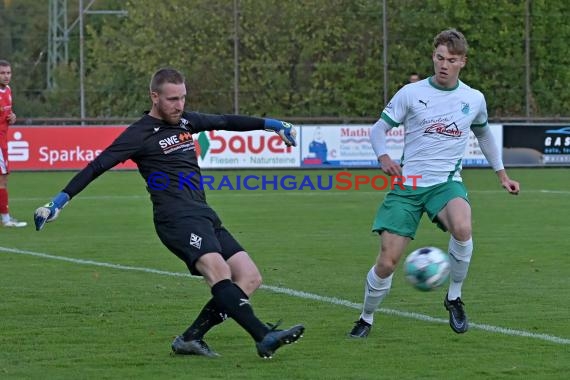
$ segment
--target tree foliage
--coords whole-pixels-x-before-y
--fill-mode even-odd
[[[171,0],[163,2],[152,0],[97,0],[92,7],[102,9],[121,9],[128,12],[127,17],[85,15],[85,90],[87,115],[93,117],[134,117],[149,107],[148,84],[152,72],[163,66],[177,67],[187,75],[189,107],[203,112],[232,113],[238,105],[240,113],[286,117],[376,117],[384,105],[384,79],[391,97],[413,71],[425,77],[432,74],[432,40],[435,34],[448,27],[455,27],[465,33],[470,45],[468,64],[462,73],[462,81],[485,92],[491,118],[526,116],[526,99],[533,117],[570,116],[570,57],[568,53],[570,3],[563,0],[530,0],[529,71],[526,64],[527,59],[525,25],[526,1],[387,0],[387,35],[383,35],[383,10],[381,0],[307,0],[303,1],[255,0],[238,0],[237,26],[235,20],[234,1],[204,0]],[[57,88],[48,91],[45,87],[48,19],[46,1],[12,0],[5,9],[0,2],[0,57],[12,60],[14,71],[13,84],[18,114],[22,116],[79,116],[79,91],[78,28],[70,34],[70,62],[56,70]],[[234,103],[236,73],[234,44],[237,44],[238,104]],[[70,0],[70,21],[77,17],[77,0]]]

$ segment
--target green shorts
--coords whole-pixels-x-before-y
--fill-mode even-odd
[[[398,187],[388,193],[378,210],[373,225],[372,230],[379,233],[385,230],[398,235],[407,237],[414,238],[422,216],[425,211],[430,220],[435,223],[444,231],[447,229],[437,220],[437,215],[447,204],[451,200],[455,198],[464,198],[468,203],[467,190],[462,182],[452,181],[444,183],[428,187],[424,187],[413,189],[412,186],[404,186],[405,190]]]

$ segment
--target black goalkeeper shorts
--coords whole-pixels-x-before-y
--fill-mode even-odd
[[[202,209],[194,215],[179,217],[171,222],[155,222],[155,228],[158,235],[163,244],[180,259],[185,262],[188,268],[193,275],[203,275],[196,270],[195,265],[198,258],[207,253],[216,252],[221,254],[226,261],[237,252],[245,250],[231,234],[231,233],[222,226],[222,222],[213,210],[206,210]]]

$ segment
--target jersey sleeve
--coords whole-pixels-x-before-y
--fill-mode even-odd
[[[255,117],[236,115],[221,115],[207,114],[195,112],[190,112],[183,115],[189,122],[192,133],[196,133],[204,131],[217,130],[224,130],[241,132],[264,129],[264,119]]]
[[[4,94],[0,98],[0,129],[7,129],[9,125],[9,117],[12,111],[13,104],[12,103],[11,89],[7,84]]]
[[[392,127],[396,127],[403,123],[407,115],[408,109],[408,95],[407,86],[404,86],[394,95],[382,112],[381,119],[388,123]]]
[[[144,140],[144,136],[141,128],[134,125],[129,127],[124,131],[93,161],[103,172],[110,169],[116,165],[129,159],[142,147]]]
[[[113,143],[109,146],[83,169],[73,177],[63,190],[66,193],[72,198],[80,192],[99,176],[108,170],[132,157],[141,147],[144,141],[144,137],[136,126],[130,126],[118,136]]]
[[[486,102],[484,95],[480,92],[481,99],[480,106],[477,114],[471,125],[471,128],[478,127],[483,127],[487,125],[488,117]]]

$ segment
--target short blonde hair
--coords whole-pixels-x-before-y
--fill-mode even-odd
[[[445,45],[448,49],[450,53],[457,55],[467,55],[468,48],[468,44],[466,39],[464,35],[456,29],[452,28],[441,32],[434,38],[433,45],[436,50],[439,45]]]
[[[161,68],[154,73],[151,80],[150,85],[150,91],[160,93],[163,83],[181,84],[185,83],[185,78],[183,74],[176,69],[168,68]]]

